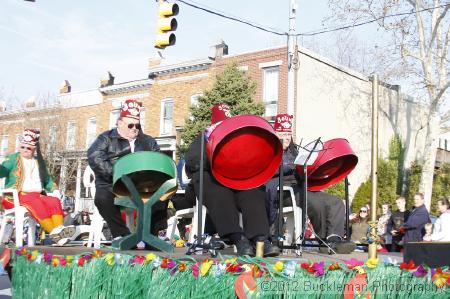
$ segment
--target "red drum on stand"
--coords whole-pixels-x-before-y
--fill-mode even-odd
[[[342,138],[337,138],[324,142],[323,146],[323,150],[320,151],[316,159],[312,165],[307,166],[308,174],[308,191],[319,191],[337,183],[348,175],[355,167],[357,165],[358,159],[347,140]],[[297,166],[296,169],[299,174],[303,174],[303,166]]]
[[[240,115],[225,120],[219,125],[214,130],[210,135],[206,146],[206,150],[213,174],[217,181],[227,187],[238,190],[246,190],[255,188],[267,182],[276,172],[280,165],[282,158],[282,146],[271,125],[264,119],[258,116],[250,115]]]

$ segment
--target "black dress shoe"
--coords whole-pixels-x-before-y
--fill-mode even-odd
[[[264,243],[264,252],[263,256],[266,257],[274,257],[279,255],[280,253],[280,248],[277,246],[272,244],[267,240],[265,240]]]
[[[246,255],[253,256],[255,255],[255,252],[248,239],[243,236],[242,237],[235,245],[237,249],[237,255],[240,256]]]

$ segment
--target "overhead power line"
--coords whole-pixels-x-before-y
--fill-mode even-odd
[[[192,2],[188,2],[183,0],[175,0],[189,6],[206,12],[215,15],[238,22],[242,23],[260,30],[274,34],[283,36],[284,35],[288,35],[288,33],[287,32],[279,31],[277,30],[266,26],[260,25],[254,22],[235,17],[225,13],[223,13],[213,9],[204,7]]]
[[[413,10],[413,11],[399,13],[383,16],[370,20],[359,23],[344,26],[330,29],[316,30],[315,30],[308,32],[296,34],[296,36],[310,36],[337,31],[342,30],[348,29],[361,26],[375,22],[376,22],[383,19],[394,17],[409,15],[422,12],[444,7],[450,5],[450,3],[446,3],[441,5],[422,9],[417,11]]]
[[[254,22],[230,15],[230,14],[223,12],[210,8],[208,8],[203,5],[198,4],[191,1],[181,0],[174,0],[189,6],[220,17],[241,23],[245,24],[254,28],[270,33],[282,36],[288,36],[288,32],[261,25]],[[320,29],[314,30],[307,32],[295,34],[295,36],[312,36],[342,30],[358,27],[372,23],[376,22],[383,19],[414,14],[439,8],[445,7],[450,5],[450,3],[440,5],[426,8],[419,10],[409,10],[411,11],[387,15],[359,23],[342,26],[341,27]]]

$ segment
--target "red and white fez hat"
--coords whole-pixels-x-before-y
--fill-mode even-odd
[[[33,129],[25,129],[22,134],[21,139],[21,143],[27,144],[32,146],[36,146],[39,141],[39,138],[40,134],[39,130]]]
[[[142,103],[136,100],[132,99],[128,99],[123,103],[120,114],[120,117],[125,117],[132,118],[138,120],[140,119],[140,115],[142,108]]]
[[[288,114],[278,114],[275,119],[274,128],[275,131],[278,132],[292,132],[292,126],[293,116]]]
[[[214,124],[229,118],[231,117],[231,113],[230,108],[227,104],[221,103],[220,103],[213,106],[211,114],[211,124]]]

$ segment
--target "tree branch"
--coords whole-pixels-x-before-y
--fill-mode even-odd
[[[435,97],[435,98],[433,99],[433,103],[430,104],[436,103],[436,107],[437,105],[437,104],[441,98],[442,96],[445,92],[450,86],[450,81],[447,81],[445,85],[441,88],[440,88],[439,92]]]
[[[429,43],[429,45],[430,49],[435,39],[441,22],[450,8],[450,4],[447,4],[444,10],[437,19],[435,24],[431,24],[434,28],[433,29]]]

